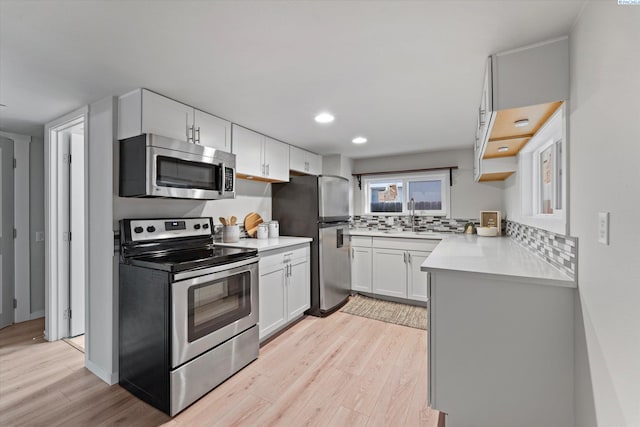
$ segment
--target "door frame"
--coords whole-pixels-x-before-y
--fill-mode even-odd
[[[58,204],[60,187],[60,163],[57,155],[59,147],[57,132],[84,122],[84,149],[85,153],[84,166],[85,178],[88,182],[88,166],[87,157],[89,141],[89,106],[86,105],[45,125],[45,234],[46,238],[45,251],[45,340],[54,341],[63,338],[69,326],[64,327],[64,300],[61,296],[61,289],[59,277],[59,265],[63,262],[69,262],[68,258],[61,257],[57,249],[63,238],[60,228],[60,208]],[[85,270],[85,333],[89,332],[88,299],[89,292],[88,281],[88,224],[85,220],[84,258]],[[85,185],[84,196],[84,216],[88,218],[88,185]],[[85,339],[85,360],[89,359],[89,340]]]

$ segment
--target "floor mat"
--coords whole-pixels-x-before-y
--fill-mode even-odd
[[[399,303],[381,300],[360,295],[357,295],[350,298],[349,302],[340,310],[342,312],[391,323],[427,330],[427,311],[425,307],[420,307]]]

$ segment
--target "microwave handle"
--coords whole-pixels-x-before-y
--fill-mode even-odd
[[[220,196],[221,195],[224,193],[225,189],[225,172],[226,168],[224,162],[221,162],[220,165],[220,182],[221,186],[219,192]]]

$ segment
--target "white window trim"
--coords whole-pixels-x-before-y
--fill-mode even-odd
[[[441,180],[442,202],[443,209],[439,210],[416,210],[414,214],[424,216],[434,216],[450,218],[450,189],[449,174],[444,172],[426,172],[420,174],[374,175],[363,179],[362,204],[364,214],[369,215],[397,216],[404,215],[412,214],[408,208],[408,181],[433,180]],[[395,181],[403,181],[402,192],[402,205],[403,209],[402,212],[371,212],[369,203],[370,197],[370,184],[374,183],[389,182]]]
[[[565,117],[567,104],[563,104],[550,118],[545,124],[531,139],[519,154],[519,164],[518,169],[521,174],[521,193],[522,214],[521,223],[565,235],[568,231],[567,189],[568,171],[568,156]],[[562,192],[562,209],[555,209],[553,214],[539,214],[539,207],[539,153],[561,139],[562,159],[562,176],[561,180]]]

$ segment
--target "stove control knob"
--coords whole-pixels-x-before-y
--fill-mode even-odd
[[[137,233],[142,233],[143,231],[143,227],[138,226],[134,228],[134,232]]]
[[[206,223],[202,225],[203,230],[204,229],[208,229],[209,228],[209,224]]]
[[[148,226],[147,228],[147,232],[151,233],[155,232],[156,228],[153,226]]]
[[[194,227],[194,229],[199,230],[201,228],[200,224],[195,224]]]

